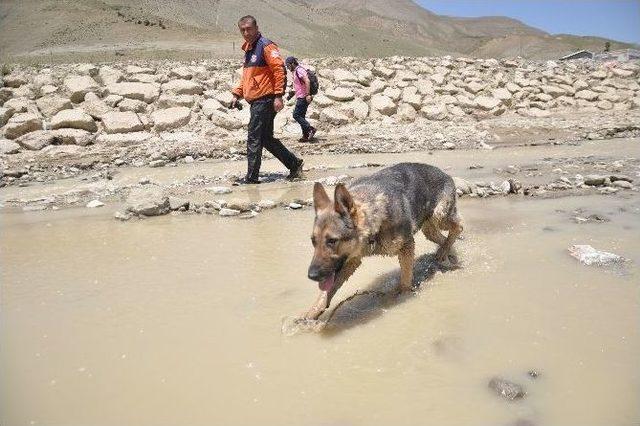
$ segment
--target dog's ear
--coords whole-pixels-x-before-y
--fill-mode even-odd
[[[344,184],[340,183],[335,187],[334,202],[334,207],[335,211],[344,216],[350,216],[352,213],[354,208],[354,204],[352,196],[346,188]]]
[[[314,185],[313,196],[314,206],[316,214],[319,210],[323,210],[331,204],[331,201],[329,197],[321,183],[317,182]]]

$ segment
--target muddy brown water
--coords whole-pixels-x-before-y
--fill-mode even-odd
[[[168,216],[127,223],[114,221],[107,210],[68,209],[54,212],[6,213],[1,216],[1,273],[0,421],[1,425],[208,425],[212,424],[387,425],[509,425],[524,419],[539,425],[635,425],[640,419],[640,334],[639,262],[640,258],[639,198],[591,196],[546,200],[461,200],[461,210],[466,221],[465,240],[457,243],[462,268],[438,273],[429,259],[435,247],[419,236],[417,276],[425,280],[417,293],[396,299],[359,296],[342,305],[325,332],[286,335],[281,332],[282,319],[305,310],[314,299],[318,287],[304,277],[312,253],[309,237],[313,210],[267,212],[250,221],[204,216]],[[388,290],[397,283],[399,267],[393,258],[369,258],[337,295],[336,303],[362,289]],[[584,243],[631,259],[620,271],[583,266],[567,254],[568,245]],[[491,392],[486,383],[496,375],[524,385],[528,395],[522,400],[508,403]],[[570,221],[572,210],[596,206],[612,221],[598,224],[577,224]],[[532,369],[540,373],[535,381],[526,374]]]

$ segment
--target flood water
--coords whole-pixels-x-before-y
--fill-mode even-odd
[[[359,296],[342,305],[324,330],[287,335],[281,332],[282,320],[305,311],[316,298],[317,286],[305,278],[312,251],[309,239],[314,211],[268,211],[249,221],[208,216],[168,216],[124,223],[114,221],[109,210],[70,209],[51,212],[3,213],[1,219],[0,425],[33,425],[347,425],[512,425],[521,420],[537,425],[637,425],[640,421],[640,279],[640,201],[618,195],[575,197],[552,200],[501,199],[460,201],[460,210],[465,220],[465,240],[456,242],[461,269],[438,272],[430,260],[435,247],[418,234],[416,276],[424,280],[418,292],[400,298]],[[396,259],[370,257],[335,297],[333,305],[363,289],[387,291],[397,284],[399,269]],[[587,244],[631,259],[622,268],[611,270],[581,265],[566,252],[570,244]],[[527,397],[515,402],[504,401],[486,386],[497,375],[525,386]],[[573,209],[595,209],[611,222],[578,224],[570,220]],[[526,373],[532,369],[540,374],[535,380]]]

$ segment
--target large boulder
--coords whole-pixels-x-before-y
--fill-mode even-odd
[[[478,96],[475,100],[476,105],[481,109],[487,111],[491,110],[497,107],[501,104],[500,100],[494,97],[484,96]]]
[[[344,69],[339,68],[334,70],[333,71],[333,77],[336,82],[356,82],[359,80],[358,79],[353,73],[349,71]]]
[[[193,76],[193,72],[188,68],[184,66],[180,66],[180,67],[175,68],[170,71],[169,74],[170,77],[174,77],[180,79],[190,80]]]
[[[12,141],[5,139],[0,139],[0,154],[12,154],[16,153],[20,151],[20,145],[13,141]]]
[[[106,114],[101,118],[104,125],[105,132],[110,134],[117,133],[122,133],[137,132],[143,130],[144,128],[143,124],[137,114],[133,112],[117,112],[113,111]]]
[[[191,108],[195,103],[195,96],[189,95],[180,95],[162,94],[156,103],[157,108],[169,108],[182,106]]]
[[[85,101],[81,105],[81,109],[95,119],[101,120],[104,115],[114,110],[103,100],[96,96],[92,93],[90,93],[85,97]]]
[[[0,107],[0,127],[4,126],[15,113],[15,111],[11,108],[4,107]]]
[[[70,100],[61,96],[57,95],[49,95],[36,100],[36,104],[41,113],[46,117],[51,117],[63,110],[72,109],[73,106]]]
[[[103,134],[99,135],[96,139],[96,143],[111,146],[127,146],[136,145],[152,140],[153,136],[150,132],[140,131],[139,132],[125,133]]]
[[[15,142],[22,147],[28,150],[40,150],[43,148],[56,142],[55,136],[52,131],[38,130],[23,135],[17,138]]]
[[[106,89],[109,94],[119,95],[127,98],[141,100],[147,103],[150,103],[154,101],[159,97],[160,91],[159,86],[149,83],[121,82],[123,83],[114,83],[107,86]]]
[[[70,100],[74,103],[79,103],[83,101],[86,94],[93,91],[97,90],[99,87],[96,81],[88,75],[82,76],[73,76],[67,77],[64,81],[64,85],[65,89],[69,95]]]
[[[166,92],[171,93],[182,95],[201,95],[204,91],[202,86],[195,82],[187,80],[178,79],[176,80],[172,80],[162,85],[162,90]]]
[[[446,104],[435,104],[431,105],[426,105],[421,108],[420,113],[422,116],[429,120],[433,120],[438,121],[444,120],[448,114],[448,110]]]
[[[348,88],[339,87],[337,88],[330,89],[325,92],[326,97],[333,100],[342,102],[349,101],[353,100],[355,97],[354,93]]]
[[[102,66],[99,70],[97,79],[104,85],[106,86],[111,84],[118,83],[124,80],[124,76],[121,71],[109,66]]]
[[[62,128],[52,131],[56,145],[57,144],[71,145],[86,146],[94,143],[95,138],[95,134],[88,131],[82,129],[72,128]]]
[[[416,110],[411,104],[404,103],[399,106],[397,113],[397,117],[400,121],[407,122],[411,122],[415,121],[417,114]]]
[[[25,134],[42,129],[42,122],[41,118],[34,114],[30,113],[25,113],[23,114],[16,114],[10,118],[4,128],[4,136],[8,139],[15,139]]]
[[[349,123],[349,118],[346,114],[335,107],[327,107],[322,110],[320,114],[320,119],[321,121],[329,123],[333,125],[341,125]]]
[[[578,99],[582,99],[588,101],[594,101],[598,99],[598,93],[595,92],[590,90],[581,90],[576,92],[574,96]]]
[[[18,73],[13,73],[3,77],[4,84],[6,87],[17,88],[28,83],[28,79],[25,75]]]
[[[13,98],[4,103],[3,107],[11,109],[16,113],[23,113],[30,112],[29,110],[33,103],[29,99],[22,97],[16,97],[18,98]]]
[[[79,109],[62,110],[51,119],[51,129],[58,129],[63,128],[82,129],[91,132],[97,132],[97,125],[90,115]]]
[[[315,96],[314,95],[313,103],[318,106],[322,108],[330,106],[336,103],[334,101],[323,94],[319,94]]]
[[[227,130],[235,130],[239,129],[243,127],[242,121],[234,116],[219,110],[212,110],[210,116],[211,121],[216,125]]]
[[[399,88],[391,87],[386,87],[382,93],[384,95],[391,99],[394,103],[395,102],[399,101],[402,94],[402,92]]]
[[[512,95],[510,91],[505,88],[497,88],[492,91],[492,94],[495,99],[497,99],[504,104],[510,105],[509,104],[511,103],[512,99]]]
[[[485,89],[485,84],[480,83],[475,81],[470,82],[464,86],[466,90],[470,93],[475,95]]]
[[[565,95],[567,92],[563,89],[557,86],[549,85],[544,85],[539,88],[543,91],[543,92],[553,97],[554,98]]]
[[[134,112],[141,113],[146,111],[148,105],[146,102],[139,100],[127,98],[118,103],[118,109],[121,111],[130,111]]]
[[[215,99],[212,98],[202,101],[201,106],[201,111],[208,119],[214,112],[218,111],[222,112],[227,109],[221,103]]]
[[[388,97],[382,94],[377,94],[372,97],[370,102],[371,108],[381,114],[386,116],[390,116],[394,114],[397,110],[397,105]]]
[[[417,93],[418,89],[414,86],[408,86],[403,89],[401,98],[403,102],[410,105],[415,109],[421,107],[422,101],[422,97]]]
[[[354,118],[358,120],[362,120],[366,119],[369,114],[369,105],[361,99],[357,98],[348,105],[352,109]]]
[[[173,129],[187,125],[191,117],[191,112],[189,108],[185,107],[175,107],[173,108],[163,109],[155,111],[151,116],[155,126],[155,129],[159,132]]]

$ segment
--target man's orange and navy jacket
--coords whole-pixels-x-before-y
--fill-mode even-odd
[[[286,86],[286,74],[284,62],[281,56],[277,45],[259,33],[257,40],[252,44],[245,42],[242,46],[242,50],[245,51],[245,55],[242,78],[238,85],[232,92],[239,97],[251,102],[257,99],[267,96],[280,96],[284,95]]]

